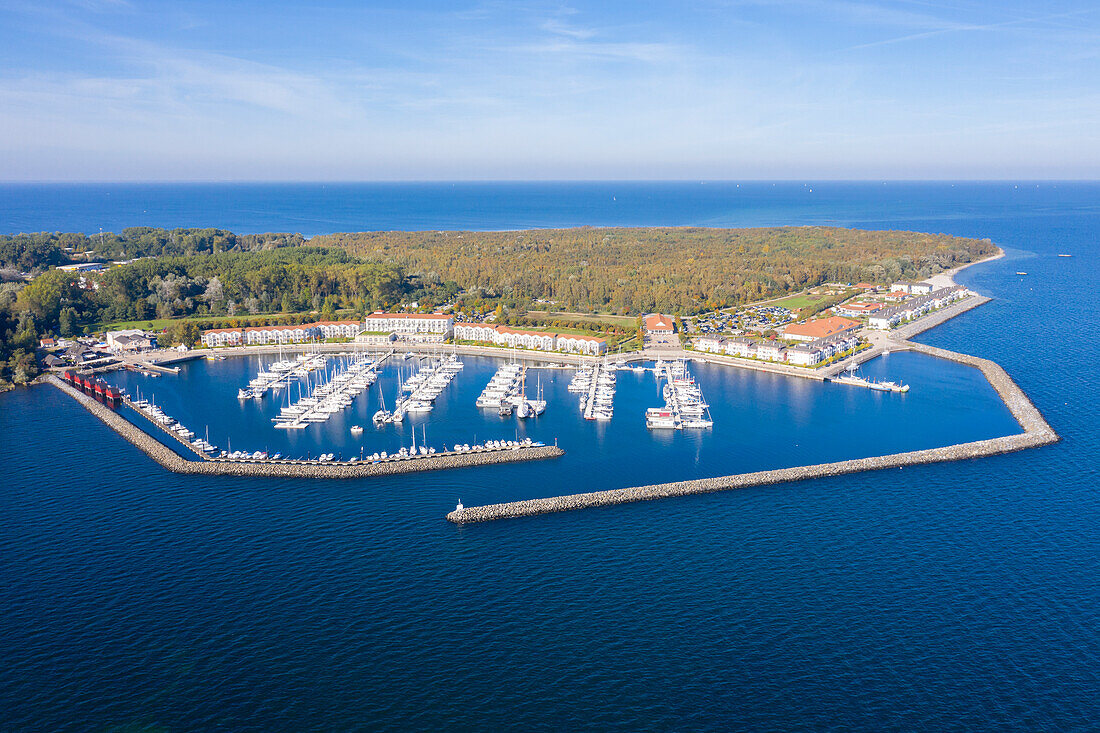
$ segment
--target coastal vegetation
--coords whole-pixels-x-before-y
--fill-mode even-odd
[[[16,270],[36,273],[53,266],[88,261],[117,261],[144,257],[181,256],[235,251],[239,252],[305,244],[305,238],[298,234],[273,233],[249,235],[239,235],[220,229],[167,229],[148,227],[130,227],[118,234],[107,232],[90,235],[79,233],[35,233],[8,235],[0,235],[0,269]]]
[[[638,339],[638,314],[657,311],[686,316],[792,294],[826,282],[887,282],[898,279],[919,279],[996,252],[990,241],[908,232],[878,232],[819,227],[736,229],[682,228],[586,228],[505,232],[376,232],[320,236],[309,240],[297,234],[238,235],[221,229],[164,229],[133,227],[116,234],[41,233],[0,236],[0,382],[24,381],[34,375],[33,351],[40,335],[73,336],[101,331],[105,324],[154,322],[166,329],[162,343],[193,344],[204,327],[364,316],[375,309],[403,307],[426,312],[446,304],[471,317],[494,314],[497,322],[509,325],[599,334],[615,343]],[[58,269],[61,265],[104,262],[105,270],[82,272]]]
[[[942,235],[892,231],[868,231],[821,227],[783,227],[744,229],[682,228],[585,228],[504,232],[375,232],[319,236],[309,244],[340,248],[368,260],[392,264],[428,280],[455,281],[465,289],[528,302],[536,300],[553,303],[557,309],[607,312],[624,315],[658,311],[690,315],[791,293],[826,282],[886,282],[896,279],[922,279],[944,269],[985,257],[996,251],[991,242]]]

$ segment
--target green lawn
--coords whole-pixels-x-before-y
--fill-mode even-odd
[[[548,312],[533,310],[528,312],[528,317],[533,317],[566,320],[581,320],[587,322],[602,323],[620,326],[635,326],[638,317],[633,316],[622,316],[611,314],[591,314],[552,311]]]
[[[822,301],[825,296],[821,296],[806,294],[799,294],[768,303],[770,305],[788,308],[793,311],[816,305]]]
[[[182,321],[209,322],[214,323],[215,327],[236,320],[265,319],[274,320],[285,317],[301,315],[300,313],[265,313],[256,315],[242,314],[235,316],[195,316],[166,319],[151,319],[116,322],[94,325],[93,331],[110,331],[130,329],[161,330],[175,322]],[[351,311],[336,311],[335,320],[342,320],[351,317]],[[320,314],[308,314],[317,319],[321,319]]]

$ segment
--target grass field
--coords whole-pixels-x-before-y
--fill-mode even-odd
[[[819,304],[824,298],[824,296],[811,295],[807,294],[798,294],[775,301],[770,302],[769,305],[784,307],[793,310],[797,310]]]
[[[536,324],[533,323],[522,327],[524,329],[537,332],[555,333],[565,335],[600,336],[598,332],[569,328],[562,328]]]
[[[638,319],[634,316],[622,316],[611,314],[594,314],[562,312],[529,311],[528,316],[535,315],[535,317],[568,320],[580,320],[588,322],[612,324],[618,326],[634,326]]]
[[[300,315],[291,313],[278,313],[274,314],[258,314],[254,316],[247,314],[240,314],[236,316],[195,316],[167,319],[150,319],[107,323],[94,326],[93,331],[109,331],[132,329],[141,329],[151,331],[159,331],[176,322],[183,321],[191,321],[207,323],[214,323],[215,327],[236,320],[261,319],[276,319],[289,316]],[[335,319],[342,319],[352,317],[352,312],[344,310],[336,312]],[[314,313],[309,315],[320,318],[319,314]]]
[[[131,329],[140,329],[148,331],[159,331],[167,328],[170,324],[183,321],[224,323],[235,319],[229,317],[205,317],[176,318],[172,319],[152,319],[116,322],[105,324],[100,324],[95,330],[111,331]]]

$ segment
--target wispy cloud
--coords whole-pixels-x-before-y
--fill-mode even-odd
[[[987,32],[1016,27],[1040,24],[1047,21],[1085,15],[1095,11],[1089,10],[1071,12],[1024,18],[1016,18],[999,22],[979,24],[957,23],[946,24],[942,27],[922,32],[903,35],[850,46],[839,50],[846,51],[863,49],[923,39],[951,33],[972,32]]]
[[[573,26],[556,18],[551,18],[544,21],[540,27],[551,34],[560,35],[582,40],[591,38],[597,34],[595,30],[588,28],[581,28]]]
[[[1044,16],[986,0],[697,0],[675,6],[582,0],[482,0],[460,10],[412,0],[403,5],[309,6],[273,0],[258,14],[208,0],[189,1],[185,11],[103,0],[71,0],[43,4],[14,0],[0,7],[0,39],[6,62],[0,72],[0,177],[78,177],[72,160],[125,177],[167,177],[211,170],[228,177],[515,177],[718,175],[796,171],[802,160],[843,174],[906,165],[923,155],[922,165],[955,165],[969,145],[1001,169],[1015,160],[1062,160],[1100,168],[1099,114],[1093,79],[1100,77],[1095,8],[1081,0],[1062,0]],[[957,43],[951,34],[975,34]]]

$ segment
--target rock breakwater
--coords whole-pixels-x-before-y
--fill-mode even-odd
[[[980,368],[1025,432],[1019,434],[937,448],[858,459],[718,477],[569,495],[456,509],[446,516],[453,523],[470,523],[520,517],[728,490],[924,464],[964,460],[1001,454],[1049,444],[1060,439],[1030,400],[1002,368],[994,361],[902,340],[898,346]]]
[[[328,478],[346,479],[372,477],[553,458],[563,455],[564,451],[556,446],[538,446],[491,449],[459,453],[450,452],[405,459],[394,459],[376,463],[364,462],[318,462],[287,460],[187,460],[140,428],[98,401],[51,375],[43,380],[67,394],[129,442],[137,447],[166,469],[183,474],[239,476],[243,477]]]
[[[940,448],[822,464],[763,471],[720,477],[610,490],[457,509],[447,514],[447,519],[456,523],[469,523],[521,517],[581,509],[767,485],[929,463],[962,460],[1010,452],[1051,442],[1036,434],[1019,434],[1010,436]]]

